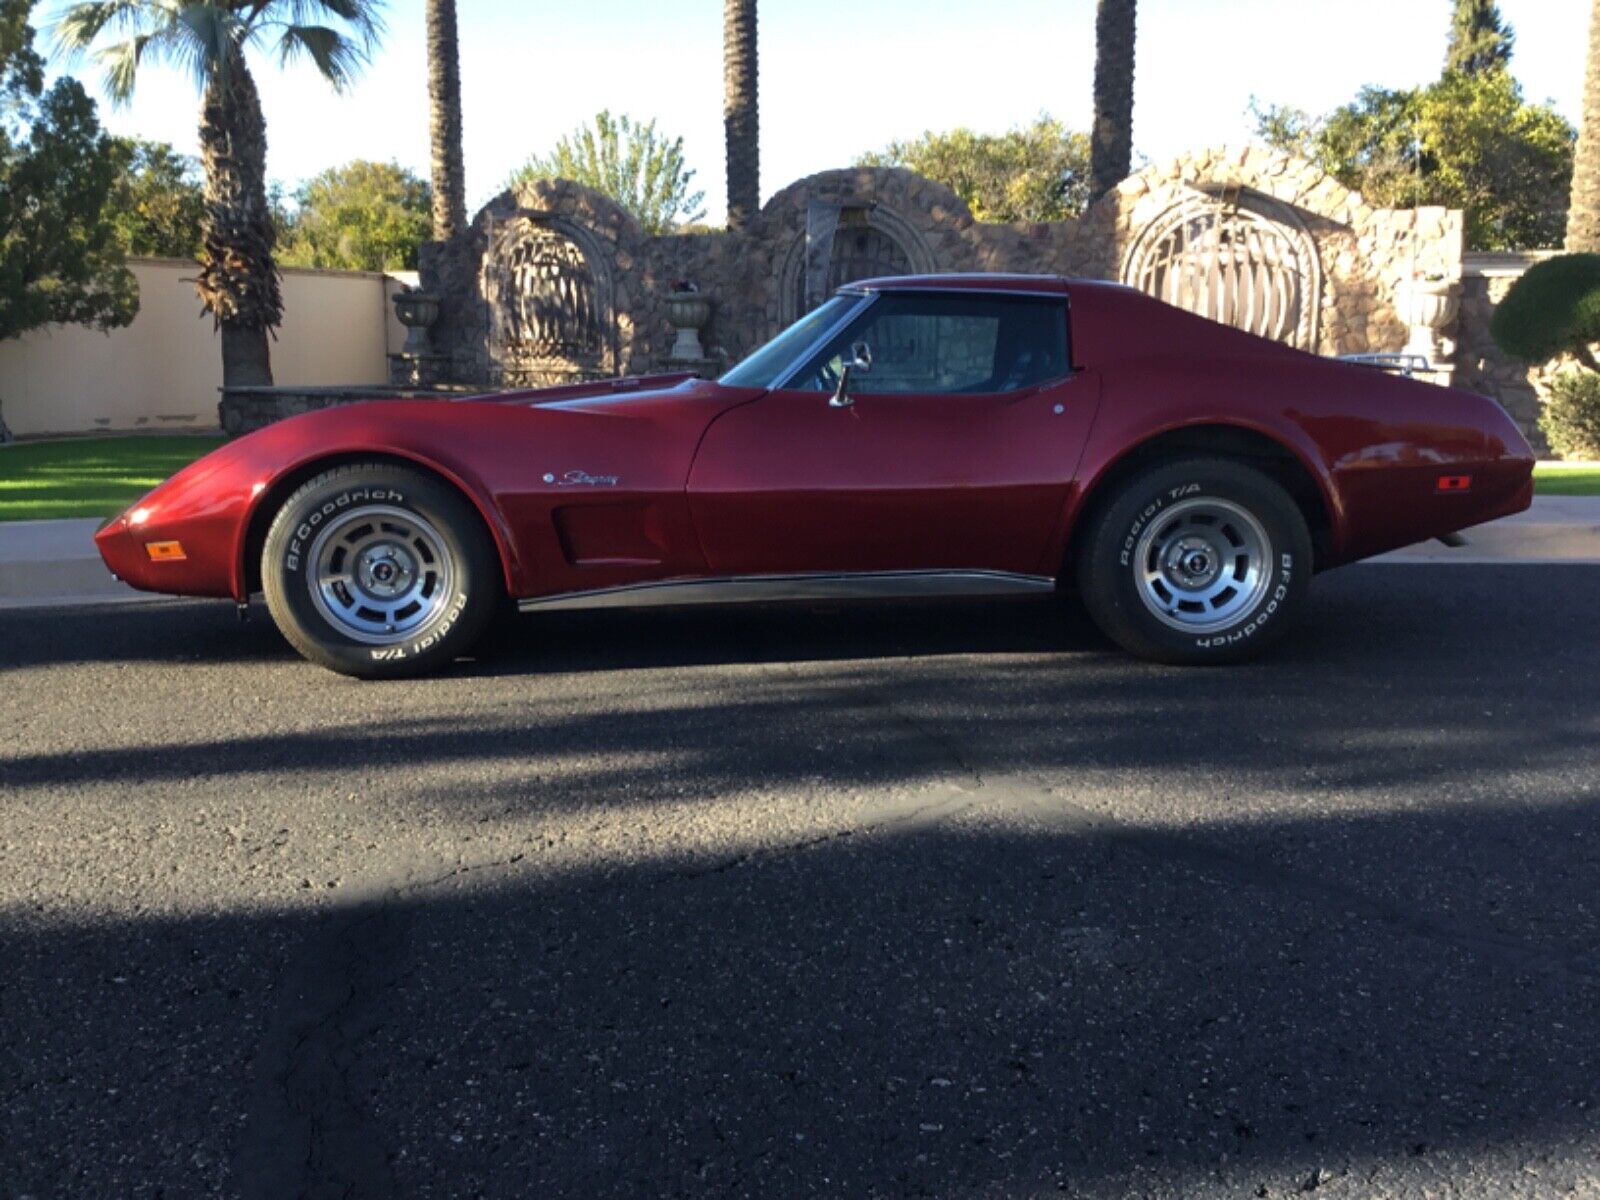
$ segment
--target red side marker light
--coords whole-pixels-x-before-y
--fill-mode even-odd
[[[1438,478],[1437,487],[1437,492],[1464,492],[1470,490],[1473,478],[1469,475],[1443,475]]]
[[[159,541],[146,543],[145,547],[150,560],[156,562],[183,561],[187,558],[180,541]]]

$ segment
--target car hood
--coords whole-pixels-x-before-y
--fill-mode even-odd
[[[596,411],[615,412],[641,406],[648,406],[663,398],[688,398],[726,389],[714,381],[703,380],[688,372],[609,379],[510,392],[489,393],[465,398],[460,402],[545,408],[567,411]]]

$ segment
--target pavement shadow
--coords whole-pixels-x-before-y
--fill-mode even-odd
[[[1592,571],[1377,568],[1328,577],[1307,626],[1267,661],[1235,671],[1168,671],[1086,647],[1064,664],[1030,642],[1045,626],[964,630],[957,616],[905,621],[894,668],[852,652],[860,621],[753,615],[734,663],[667,641],[671,632],[728,633],[711,618],[616,622],[599,648],[527,648],[539,668],[366,690],[286,659],[252,669],[313,707],[355,694],[363,719],[327,728],[0,758],[4,803],[181,787],[193,803],[277,778],[308,794],[350,761],[383,782],[381,794],[350,798],[394,821],[431,820],[442,839],[503,821],[527,830],[519,850],[481,862],[460,851],[435,876],[393,878],[369,894],[183,919],[127,905],[70,919],[21,898],[0,912],[0,1194],[415,1196],[1222,1196],[1491,1194],[1592,1192],[1600,1105],[1600,799],[1600,644],[1590,637]],[[655,802],[715,807],[756,789],[949,790],[968,799],[932,823],[900,810],[771,847],[619,854],[545,867],[542,816],[646,821]],[[62,645],[106,636],[71,624],[35,632]],[[645,692],[608,690],[643,673]]]
[[[1593,946],[1466,920],[1448,906],[1473,903],[1483,881],[1457,873],[1428,916],[1364,897],[1341,876],[1373,853],[1391,867],[1434,848],[1528,841],[1526,811],[1392,814],[1345,829],[1341,853],[1289,887],[1241,847],[1318,837],[1314,821],[1181,838],[1185,852],[1114,833],[904,831],[835,839],[790,853],[576,872],[535,883],[484,865],[473,883],[314,917],[250,912],[210,921],[116,920],[65,927],[10,921],[4,928],[6,1060],[0,1091],[10,1127],[0,1165],[7,1194],[631,1196],[1237,1196],[1421,1194],[1511,1163],[1532,1195],[1592,1188],[1600,1001]],[[1566,857],[1540,890],[1536,916],[1553,927],[1578,913],[1590,932],[1600,865]],[[1597,834],[1594,804],[1554,804],[1537,816],[1544,848]]]

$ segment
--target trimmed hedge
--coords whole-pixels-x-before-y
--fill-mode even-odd
[[[1600,340],[1600,254],[1575,254],[1556,257],[1533,266],[1515,282],[1496,309],[1491,322],[1491,336],[1505,353],[1531,364],[1545,363],[1570,351],[1587,363],[1593,361],[1588,346]]]
[[[1538,423],[1554,450],[1563,457],[1578,459],[1600,459],[1600,376],[1585,369],[1559,372],[1551,381],[1549,387],[1550,397],[1539,413]]]

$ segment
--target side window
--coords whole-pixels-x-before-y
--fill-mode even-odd
[[[1060,377],[1067,372],[1066,312],[1064,300],[986,295],[889,293],[881,296],[851,327],[832,341],[796,380],[796,387],[832,391],[855,343],[866,342],[872,353],[872,371],[853,373],[849,389],[856,395],[908,393],[934,394],[989,393],[1017,390]]]

